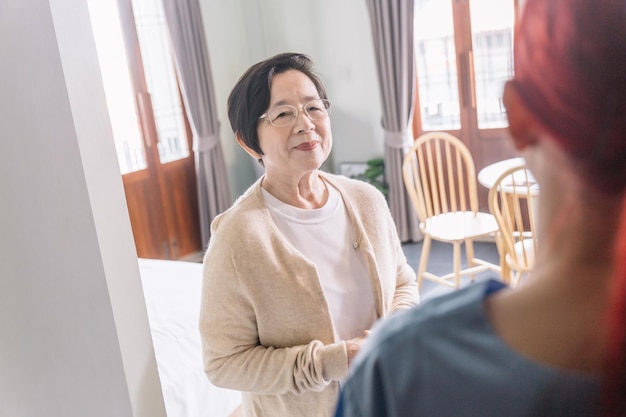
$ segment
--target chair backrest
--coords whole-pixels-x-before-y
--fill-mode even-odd
[[[427,219],[436,215],[458,211],[478,212],[478,202],[476,174],[473,159],[469,150],[461,140],[450,134],[443,132],[430,132],[419,137],[404,158],[403,163],[403,175],[404,183],[410,198],[418,214],[419,219],[423,222]]]
[[[490,190],[488,198],[490,211],[496,219],[500,230],[499,239],[505,254],[506,260],[511,269],[520,272],[526,272],[532,269],[537,248],[537,241],[535,232],[536,216],[536,207],[539,195],[539,187],[531,173],[525,166],[520,166],[509,169],[500,175]]]

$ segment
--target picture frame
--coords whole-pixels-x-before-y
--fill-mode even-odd
[[[365,162],[339,162],[339,174],[346,176],[350,178],[363,178],[366,171],[369,165]]]

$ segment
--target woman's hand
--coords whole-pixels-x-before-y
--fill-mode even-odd
[[[348,366],[352,365],[351,364],[353,359],[361,348],[365,340],[371,333],[369,330],[365,330],[363,336],[362,336],[345,341],[347,352],[348,362]]]

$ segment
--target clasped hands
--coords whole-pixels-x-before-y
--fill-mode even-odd
[[[371,330],[365,330],[362,336],[351,339],[345,341],[347,352],[348,362],[348,366],[351,366],[352,361],[363,345],[367,337],[371,334]]]

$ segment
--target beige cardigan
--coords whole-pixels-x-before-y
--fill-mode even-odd
[[[205,370],[212,383],[219,386],[242,391],[244,415],[251,417],[324,417],[332,415],[338,395],[339,381],[349,374],[345,342],[334,340],[332,321],[315,266],[292,247],[284,243],[263,200],[259,180],[242,195],[229,210],[216,217],[212,224],[212,235],[204,261],[204,278],[200,324]],[[383,318],[392,311],[415,305],[419,299],[414,270],[407,264],[386,201],[378,190],[363,182],[320,172],[323,179],[338,189],[358,237],[352,247],[364,253],[371,277],[378,317]]]

